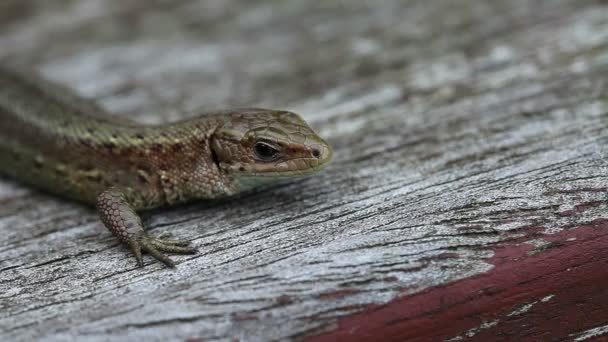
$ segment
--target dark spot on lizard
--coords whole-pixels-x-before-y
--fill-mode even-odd
[[[67,175],[66,163],[63,161],[59,161],[58,163],[54,165],[54,172],[59,176],[63,176]]]
[[[87,175],[87,179],[91,181],[96,183],[100,183],[102,181],[102,177],[100,173],[95,172]]]
[[[111,152],[115,147],[116,149],[116,145],[114,143],[110,142],[107,142],[102,145]]]
[[[85,146],[89,147],[93,145],[93,141],[91,139],[85,138],[80,138],[79,141],[80,144]]]
[[[163,146],[160,144],[156,143],[151,146],[152,151],[156,152],[156,153],[164,151],[163,150]]]
[[[138,173],[138,179],[141,183],[145,184],[148,183],[148,179],[141,173]]]
[[[152,172],[151,168],[147,165],[143,163],[139,164],[137,166],[138,171],[141,172],[148,174],[151,174]]]
[[[34,159],[33,165],[36,169],[40,169],[42,168],[44,164],[42,160],[37,157],[35,158]]]
[[[120,154],[123,155],[127,156],[132,154],[134,153],[134,149],[130,146],[125,146],[120,149]]]
[[[145,139],[144,135],[141,133],[137,133],[135,136],[136,139],[143,140]]]
[[[95,169],[93,165],[89,164],[83,164],[79,166],[79,169],[83,171],[88,172],[93,171]]]
[[[175,152],[179,152],[183,149],[183,145],[181,143],[177,143],[173,145],[172,146],[172,147]]]

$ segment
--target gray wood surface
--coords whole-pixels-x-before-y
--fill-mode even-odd
[[[183,1],[112,0],[38,1],[3,0],[0,6],[0,59],[26,65],[100,103],[106,109],[147,123],[171,121],[205,110],[244,106],[283,108],[298,112],[334,147],[334,162],[322,174],[220,202],[202,203],[156,211],[146,221],[149,231],[190,239],[201,252],[194,256],[174,256],[179,266],[171,272],[147,256],[145,268],[138,268],[126,249],[105,230],[92,209],[47,195],[5,179],[0,180],[0,340],[141,340],[259,340],[316,338],[340,328],[339,320],[401,297],[491,272],[495,246],[517,239],[542,254],[552,237],[607,217],[608,90],[608,11],[602,1],[570,0],[438,1],[249,1],[245,0]],[[591,326],[581,324],[568,333],[572,338],[608,334],[607,322],[595,320]],[[480,321],[450,338],[472,338],[484,326]]]

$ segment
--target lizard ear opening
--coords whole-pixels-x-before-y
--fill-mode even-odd
[[[211,137],[211,155],[214,163],[222,170],[229,172],[233,171],[241,165],[247,164],[251,159],[246,151],[246,147],[242,140],[243,136],[241,135],[237,135],[235,130],[223,127],[216,130]]]
[[[229,161],[231,140],[225,138],[225,135],[222,129],[220,128],[213,133],[211,137],[211,147],[210,145],[211,155],[214,163],[219,166],[224,162]]]
[[[213,163],[219,168],[220,164],[220,160],[215,148],[213,146],[213,142],[211,147],[210,145],[211,158]]]

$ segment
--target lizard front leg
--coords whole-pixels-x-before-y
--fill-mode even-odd
[[[190,242],[186,240],[171,240],[160,237],[154,237],[147,234],[144,230],[139,216],[134,209],[125,192],[117,188],[112,188],[99,194],[97,198],[97,210],[100,217],[105,226],[122,242],[127,244],[130,248],[136,259],[140,267],[143,266],[142,251],[147,252],[160,261],[169,267],[175,267],[174,262],[162,252],[189,254],[196,253],[194,248],[187,246]]]

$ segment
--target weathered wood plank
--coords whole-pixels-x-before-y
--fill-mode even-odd
[[[188,116],[199,108],[211,109],[232,106],[282,107],[299,112],[335,147],[335,161],[323,174],[218,203],[200,203],[153,213],[147,221],[149,229],[191,239],[201,254],[175,258],[179,268],[170,272],[148,258],[146,268],[138,269],[129,254],[106,232],[91,209],[46,195],[7,180],[0,180],[0,340],[133,339],[183,340],[366,339],[382,337],[388,340],[548,338],[586,339],[607,334],[608,296],[604,285],[608,280],[607,145],[608,8],[600,1],[575,0],[451,1],[222,1],[5,1],[0,4],[0,59],[31,66],[108,108],[144,122],[162,122]]]

